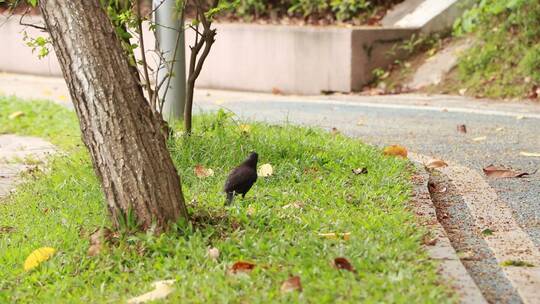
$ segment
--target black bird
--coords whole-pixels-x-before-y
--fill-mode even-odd
[[[258,154],[255,152],[251,152],[246,160],[237,167],[232,170],[229,175],[225,183],[224,190],[227,196],[226,204],[230,204],[233,200],[235,194],[242,194],[242,198],[244,198],[246,193],[251,189],[252,185],[256,182],[257,178],[257,168]]]

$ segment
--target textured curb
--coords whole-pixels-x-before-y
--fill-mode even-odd
[[[438,222],[434,205],[433,205],[428,188],[429,175],[424,168],[423,164],[415,161],[415,174],[412,179],[414,187],[414,195],[412,200],[414,211],[421,220],[423,225],[427,227],[431,233],[431,240],[424,247],[431,259],[438,261],[439,272],[445,283],[452,287],[459,297],[460,303],[487,303],[480,290],[461,262],[450,242],[442,225]]]

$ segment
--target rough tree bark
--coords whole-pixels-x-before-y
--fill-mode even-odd
[[[130,212],[135,215],[141,228],[146,230],[156,221],[158,230],[163,231],[170,222],[176,221],[180,217],[188,218],[179,177],[166,146],[166,140],[163,132],[161,119],[155,115],[145,98],[140,84],[131,71],[127,57],[121,46],[114,29],[99,0],[66,1],[62,0],[39,0],[40,8],[49,32],[79,119],[83,140],[90,152],[94,168],[100,180],[114,224],[119,225],[119,217],[124,217]]]

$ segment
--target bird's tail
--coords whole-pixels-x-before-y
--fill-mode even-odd
[[[230,205],[232,203],[234,196],[234,192],[228,192],[227,194],[226,201],[226,205]]]

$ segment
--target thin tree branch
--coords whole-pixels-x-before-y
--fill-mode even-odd
[[[27,26],[38,29],[45,32],[48,30],[45,27],[36,25],[35,24],[25,23],[23,22],[23,18],[29,13],[30,9],[28,7],[26,10],[21,16],[19,20],[19,24],[25,26]]]
[[[148,71],[148,65],[145,52],[144,39],[142,25],[143,20],[141,15],[141,7],[140,0],[136,0],[137,10],[137,29],[139,36],[139,45],[140,43],[142,61],[143,65],[144,79],[146,83],[146,89],[148,93],[149,97],[149,101],[151,106],[154,111],[156,110],[156,105],[151,103],[153,99],[154,101],[152,88],[150,84],[150,79]]]

